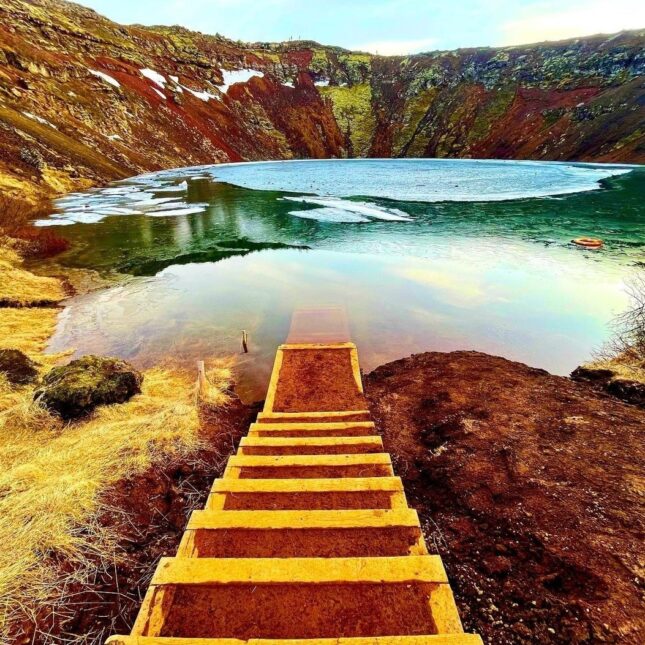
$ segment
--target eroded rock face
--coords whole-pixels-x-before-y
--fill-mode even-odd
[[[35,363],[25,354],[19,350],[15,349],[2,349],[0,352],[0,371],[7,379],[11,383],[17,385],[24,385],[32,382],[36,379],[38,374]]]
[[[140,387],[143,380],[143,375],[127,362],[119,359],[89,355],[68,363],[68,365],[54,368],[44,377],[42,387],[35,392],[34,398],[51,411],[66,420],[74,419],[87,414],[100,405],[122,403],[141,391]]]

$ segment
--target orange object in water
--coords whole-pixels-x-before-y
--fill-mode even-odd
[[[603,246],[603,241],[596,238],[591,238],[584,237],[580,238],[577,238],[571,241],[577,245],[589,248],[599,248]]]

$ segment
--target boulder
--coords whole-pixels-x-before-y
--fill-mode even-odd
[[[586,381],[603,384],[608,382],[615,376],[615,372],[612,370],[604,368],[598,368],[583,366],[578,366],[571,374],[571,379],[578,381]]]
[[[119,359],[89,355],[70,362],[67,366],[56,367],[45,375],[42,386],[34,393],[34,398],[51,411],[66,420],[74,419],[89,413],[98,405],[122,403],[141,391],[140,387],[143,380],[143,375],[128,363]]]
[[[38,374],[35,363],[25,354],[21,351],[16,349],[0,349],[0,373],[4,374],[8,381],[13,384],[20,385],[24,385],[32,382],[37,378]]]
[[[606,388],[608,392],[628,403],[629,403],[645,409],[645,384],[641,382],[618,378],[611,381]]]

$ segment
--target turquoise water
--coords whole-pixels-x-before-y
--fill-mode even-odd
[[[236,354],[239,389],[248,400],[263,395],[276,345],[285,339],[292,310],[301,306],[336,304],[345,306],[364,370],[411,353],[429,350],[475,349],[509,357],[565,375],[607,339],[610,319],[627,305],[622,284],[645,263],[644,171],[640,168],[575,164],[425,160],[354,160],[241,164],[184,169],[146,175],[60,200],[58,213],[42,225],[58,225],[74,246],[57,261],[66,265],[134,276],[117,286],[71,299],[62,314],[50,351],[74,348],[78,354],[92,352],[119,355],[145,367],[169,357],[183,361]],[[599,236],[606,244],[595,252],[571,245],[572,237]],[[251,352],[238,355],[241,328],[250,332]]]

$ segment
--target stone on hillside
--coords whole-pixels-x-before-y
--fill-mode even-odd
[[[598,368],[583,366],[578,366],[571,374],[571,379],[578,381],[586,381],[598,383],[604,383],[609,381],[615,376],[615,372],[612,370],[604,368]]]
[[[606,389],[610,393],[626,402],[640,407],[645,408],[645,384],[641,382],[625,379],[615,379],[608,384]]]
[[[140,387],[143,380],[142,374],[125,361],[113,358],[89,355],[70,362],[67,366],[56,367],[45,375],[42,387],[37,390],[34,397],[50,410],[66,420],[77,418],[90,412],[98,405],[122,403],[141,391]]]
[[[3,373],[10,383],[18,385],[22,385],[30,383],[34,381],[38,374],[35,363],[26,355],[22,351],[15,349],[0,349],[0,373]]]

